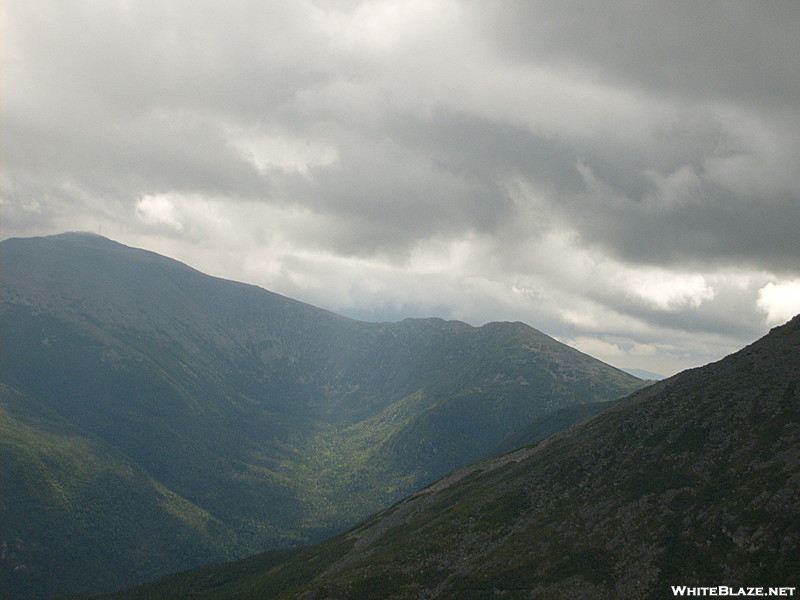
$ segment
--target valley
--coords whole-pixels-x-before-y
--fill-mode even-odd
[[[41,238],[13,239],[0,243],[2,330],[0,337],[0,407],[3,411],[3,475],[0,536],[17,549],[0,563],[6,596],[21,600],[103,591],[132,585],[166,573],[262,551],[309,544],[333,534],[459,467],[484,457],[529,422],[561,408],[616,399],[644,385],[640,380],[564,345],[523,323],[491,323],[481,327],[438,319],[411,319],[396,323],[361,323],[251,286],[210,277],[176,261],[90,234],[73,233]]]
[[[579,597],[606,600],[653,600],[672,597],[673,586],[777,589],[787,596],[800,585],[800,470],[800,319],[799,315],[755,343],[718,362],[686,371],[628,396],[594,418],[528,446],[463,467],[329,540],[290,554],[265,554],[243,561],[176,575],[102,600],[240,600],[258,598],[279,600],[476,599],[492,598],[564,600]]]

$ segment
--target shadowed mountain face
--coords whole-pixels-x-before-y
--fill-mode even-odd
[[[45,238],[13,239],[0,243],[0,411],[2,474],[0,497],[0,573],[7,597],[28,598],[114,588],[191,566],[262,550],[317,540],[398,499],[454,469],[487,455],[495,446],[531,420],[562,407],[619,398],[642,383],[521,323],[494,323],[478,328],[437,319],[408,320],[398,323],[360,323],[251,286],[210,277],[170,259],[89,234],[64,234]]]
[[[118,600],[162,599],[227,600],[254,598],[313,600],[530,598],[535,599],[660,599],[674,597],[670,586],[731,586],[738,595],[739,587],[800,587],[800,315],[753,344],[719,362],[685,372],[634,393],[595,418],[535,444],[460,469],[348,531],[291,556],[266,555],[185,574],[114,597]]]

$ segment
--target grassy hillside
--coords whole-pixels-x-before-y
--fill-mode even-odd
[[[36,412],[33,400],[5,386],[0,386],[0,464],[2,468],[2,500],[0,504],[0,590],[2,598],[12,598],[21,593],[40,595],[48,593],[53,579],[61,581],[65,589],[87,590],[120,586],[132,579],[118,575],[133,567],[140,577],[156,572],[165,573],[217,558],[223,548],[232,557],[242,552],[234,533],[207,512],[167,489],[115,448],[68,425],[55,414],[49,420]],[[93,573],[91,585],[86,582],[86,573]],[[43,520],[51,528],[42,532]]]

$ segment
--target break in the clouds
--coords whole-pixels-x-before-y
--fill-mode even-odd
[[[519,319],[614,364],[665,373],[720,357],[800,310],[800,35],[800,5],[796,2],[638,2],[571,0],[566,2],[439,0],[413,1],[104,1],[10,0],[3,5],[2,228],[4,237],[87,230],[168,254],[207,272],[253,283],[345,314],[373,320],[432,315],[478,323]]]

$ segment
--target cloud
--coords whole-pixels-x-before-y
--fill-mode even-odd
[[[228,135],[229,143],[241,153],[242,158],[253,165],[260,172],[268,175],[270,171],[276,169],[290,173],[295,172],[309,177],[311,168],[336,164],[339,158],[336,148],[311,139],[282,134],[278,132],[263,133],[256,130],[230,128]]]
[[[182,217],[179,214],[174,202],[169,195],[148,195],[143,197],[137,202],[135,211],[137,216],[147,223],[153,225],[165,225],[173,230],[180,231],[184,229]]]
[[[792,280],[778,283],[770,282],[758,291],[757,307],[765,313],[768,324],[773,325],[781,324],[800,313],[800,280]]]
[[[800,89],[792,56],[797,46],[795,26],[800,15],[800,7],[792,1],[773,2],[767,8],[744,0],[687,4],[678,10],[668,2],[629,3],[623,0],[612,0],[599,4],[584,0],[569,0],[557,4],[517,0],[501,6],[491,6],[484,12],[482,21],[497,46],[516,62],[544,61],[550,64],[580,64],[599,70],[604,78],[621,86],[680,99],[686,98],[695,101],[734,99],[757,106],[759,110],[786,107],[783,101],[795,97]]]
[[[647,274],[639,274],[629,283],[631,292],[650,303],[657,308],[663,310],[670,310],[682,306],[697,308],[703,303],[714,298],[715,292],[713,288],[709,286],[701,275],[693,275],[687,276],[668,273],[649,273]]]
[[[800,197],[800,73],[798,69],[800,6],[795,2],[710,2],[675,9],[671,2],[514,1],[501,4],[450,0],[368,0],[265,2],[194,0],[119,2],[41,0],[3,5],[3,132],[2,234],[31,235],[85,228],[169,254],[216,275],[245,280],[354,316],[377,319],[433,314],[470,321],[522,320],[566,340],[645,362],[632,365],[664,373],[718,357],[752,339],[787,312],[779,299],[800,276],[796,235]],[[656,348],[652,355],[631,355],[635,348]]]

